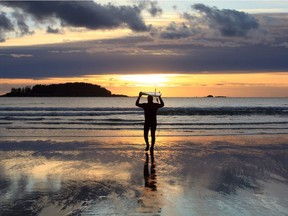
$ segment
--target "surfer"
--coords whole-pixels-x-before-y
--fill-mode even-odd
[[[135,104],[135,105],[144,109],[145,122],[144,123],[144,139],[146,144],[146,148],[145,151],[148,151],[149,149],[149,141],[148,137],[149,129],[151,132],[151,149],[149,150],[153,151],[154,149],[155,139],[155,135],[157,124],[157,116],[156,118],[158,108],[162,108],[164,105],[164,103],[161,97],[162,96],[158,96],[160,103],[154,103],[153,100],[153,96],[149,95],[148,94],[147,101],[149,103],[139,103],[140,99],[143,94],[144,93],[140,92]]]

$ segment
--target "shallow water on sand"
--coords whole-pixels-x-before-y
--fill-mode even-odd
[[[287,215],[288,209],[288,136],[275,136],[205,137],[158,137],[154,154],[144,152],[144,146],[142,138],[104,138],[92,140],[65,141],[61,140],[23,140],[19,141],[5,140],[0,141],[0,215],[148,215],[258,215]]]

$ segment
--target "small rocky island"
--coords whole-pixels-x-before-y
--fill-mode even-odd
[[[215,98],[226,98],[226,96],[215,96]],[[214,96],[212,95],[209,95],[205,97],[209,98],[214,98]]]
[[[20,88],[12,88],[10,92],[5,94],[1,96],[6,97],[128,97],[125,95],[121,95],[113,94],[108,90],[98,85],[80,82],[76,82],[74,83],[53,84],[47,85],[36,85],[32,87],[26,86],[28,87]]]

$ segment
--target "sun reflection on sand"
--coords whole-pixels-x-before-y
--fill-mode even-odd
[[[63,180],[67,179],[72,180],[95,179],[99,180],[106,179],[115,179],[126,181],[130,178],[130,174],[129,170],[133,167],[127,162],[117,163],[116,167],[114,163],[104,163],[92,161],[93,162],[81,161],[73,161],[53,160],[42,157],[33,157],[31,154],[27,157],[20,157],[7,159],[2,161],[3,168],[8,171],[7,174],[14,176],[20,176],[24,174],[31,176],[31,180],[44,181],[52,175],[56,176],[60,176]]]
[[[151,154],[146,153],[145,155],[144,170],[143,172],[144,176],[144,186],[142,195],[138,200],[139,207],[137,211],[141,213],[157,214],[161,213],[161,209],[163,205],[163,195],[161,182],[159,186],[157,171],[157,163],[155,160],[154,153],[153,151],[149,153]]]
[[[251,215],[256,209],[258,215],[282,215],[288,208],[286,204],[287,198],[284,193],[288,188],[287,184],[288,174],[286,162],[287,154],[287,137],[277,137],[278,143],[275,142],[275,137],[218,137],[160,137],[156,141],[156,147],[153,154],[144,152],[145,146],[141,137],[137,138],[100,139],[92,141],[64,142],[40,141],[14,141],[0,142],[0,181],[1,185],[0,201],[0,213],[15,212],[20,209],[23,214],[51,215],[88,214],[151,215],[209,215],[212,211],[217,215],[225,214],[229,215],[234,214]]]

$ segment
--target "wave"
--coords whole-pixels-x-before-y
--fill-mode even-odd
[[[143,126],[135,127],[85,127],[68,127],[62,126],[58,127],[38,126],[40,127],[32,126],[24,127],[18,126],[14,127],[10,126],[12,127],[7,127],[7,129],[23,129],[28,130],[26,129],[31,129],[36,130],[34,129],[53,130],[143,130]],[[188,127],[174,128],[168,127],[161,127],[161,131],[164,130],[175,130],[175,131],[179,130],[189,132],[199,130],[268,130],[266,129],[275,130],[288,130],[288,128],[278,127],[255,127],[257,128],[251,127],[219,127],[215,128],[207,127],[196,127],[194,128]]]
[[[118,110],[116,111],[134,110],[138,108],[123,108],[115,107],[117,108],[111,107],[101,107],[103,108],[95,107],[0,107],[0,111],[113,111]]]
[[[202,108],[180,108],[176,107],[178,108],[168,108],[160,110],[159,111],[159,115],[172,115],[170,116],[177,115],[187,116],[202,115],[288,115],[288,107],[218,107],[206,108],[208,107]]]
[[[58,122],[52,121],[29,121],[25,123],[35,125],[42,125],[40,124],[47,125],[117,125],[121,126],[130,125],[143,125],[144,121],[145,120],[123,120],[115,121],[115,122],[107,120],[99,121],[94,119],[92,122],[92,118],[90,121],[82,120],[84,121],[56,121]],[[188,127],[195,126],[229,126],[227,127],[243,125],[244,126],[251,125],[255,126],[260,125],[267,125],[265,126],[274,125],[288,125],[288,122],[284,121],[280,121],[278,122],[232,122],[210,123],[193,123],[189,122],[185,123],[171,122],[162,122],[157,124],[160,126],[190,126]],[[10,122],[6,123],[4,124],[10,124],[8,123]]]
[[[10,116],[8,115],[17,116],[99,116],[103,115],[108,116],[112,114],[123,115],[131,115],[143,113],[142,109],[136,108],[115,108],[111,107],[97,108],[84,108],[48,107],[0,107],[0,116]],[[198,115],[202,116],[209,115],[274,115],[288,115],[288,107],[248,107],[242,106],[244,107],[166,107],[158,110],[158,115],[183,116],[193,116]]]
[[[101,116],[120,115],[129,115],[140,114],[139,111],[132,112],[126,111],[102,112],[67,112],[64,111],[60,112],[26,112],[0,113],[0,116],[9,116],[7,117],[14,116],[39,116],[43,117],[58,116],[69,116],[73,117],[80,116]]]
[[[53,107],[18,107],[0,106],[0,130],[1,136],[9,134],[18,135],[24,135],[28,133],[39,134],[61,134],[63,129],[67,134],[79,136],[83,133],[92,134],[99,134],[107,136],[115,134],[121,134],[129,135],[142,134],[144,120],[143,109],[136,107]],[[255,104],[251,106],[241,106],[185,107],[165,107],[158,110],[158,124],[157,131],[161,131],[162,135],[185,134],[189,135],[226,134],[288,134],[288,106],[259,106]],[[97,131],[103,131],[98,133]]]

